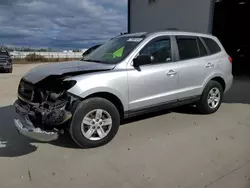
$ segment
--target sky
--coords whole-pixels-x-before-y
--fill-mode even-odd
[[[127,0],[0,0],[0,45],[19,46],[32,47],[36,48],[45,47],[65,49],[79,49],[89,47],[96,44],[102,43],[114,36],[127,31]]]

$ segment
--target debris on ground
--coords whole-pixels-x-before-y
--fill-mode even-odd
[[[54,176],[58,175],[58,173],[53,172],[52,175]]]
[[[29,181],[32,181],[31,171],[29,169],[28,172]]]

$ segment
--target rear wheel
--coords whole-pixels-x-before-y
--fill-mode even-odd
[[[199,112],[205,114],[209,114],[214,113],[220,108],[223,97],[223,89],[220,83],[216,82],[218,81],[210,81],[205,88],[201,97],[198,103],[197,104],[197,108]]]
[[[99,147],[108,143],[114,138],[119,128],[120,122],[120,116],[118,111],[114,104],[107,100],[102,98],[92,98],[85,100],[79,104],[76,110],[71,123],[70,129],[70,133],[72,138],[80,147],[87,148]]]

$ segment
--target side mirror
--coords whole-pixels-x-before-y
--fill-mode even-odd
[[[140,55],[134,59],[133,62],[134,67],[138,67],[142,65],[150,64],[154,61],[154,57],[149,55]]]

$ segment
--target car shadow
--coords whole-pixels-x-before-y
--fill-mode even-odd
[[[250,76],[245,76],[247,75],[241,76],[243,75],[239,76],[234,76],[234,79],[233,84],[229,91],[225,93],[223,101],[223,103],[227,103],[231,104],[233,103],[246,104],[250,104]],[[184,106],[172,109],[170,110],[173,112],[185,114],[188,114],[201,115],[196,109],[196,108],[192,106],[187,105],[185,106]]]
[[[121,121],[121,125],[131,124],[129,123],[131,123],[140,121],[153,118],[159,116],[165,115],[171,113],[171,111],[169,110],[164,110],[160,111],[151,113],[146,113],[142,115],[135,116],[127,119],[125,119]]]
[[[4,107],[0,107],[0,118],[1,122],[0,125],[0,157],[17,157],[27,155],[36,151],[39,147],[34,144],[42,142],[40,142],[27,138],[19,134],[14,125],[14,121],[13,120],[19,116],[15,113],[13,106],[6,106]],[[70,136],[68,132],[65,132],[65,134],[61,135],[58,140],[45,144],[50,144],[59,147],[74,149],[80,149],[73,141]],[[122,121],[121,124],[123,125],[142,120],[151,118],[169,113],[169,111],[163,111],[159,112],[153,113],[139,116]]]
[[[32,140],[23,136],[19,134],[14,125],[14,121],[13,120],[19,116],[15,113],[15,112],[12,106],[6,106],[4,107],[0,107],[0,121],[1,119],[0,128],[0,157],[17,157],[29,154],[36,151],[38,148],[34,144],[40,142]],[[67,132],[66,133],[66,134],[61,136],[58,140],[48,143],[59,147],[72,148],[78,148],[71,139]]]
[[[22,156],[33,152],[37,150],[37,147],[31,144],[31,143],[27,138],[20,136],[14,126],[13,119],[16,118],[13,108],[11,106],[7,106],[5,107],[1,107],[0,110],[0,121],[1,119],[0,128],[0,157],[11,157]]]

